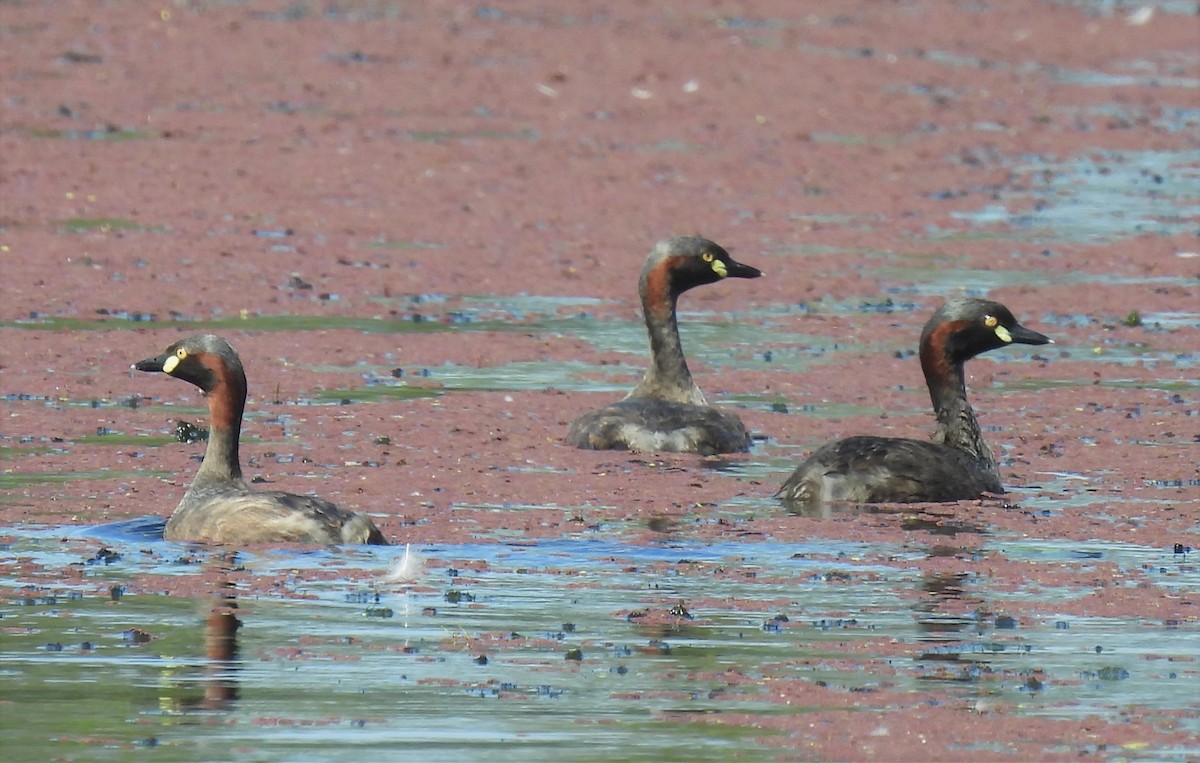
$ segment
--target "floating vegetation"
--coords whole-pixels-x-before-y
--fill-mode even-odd
[[[116,127],[112,125],[108,125],[100,128],[88,130],[67,130],[44,128],[29,129],[28,134],[34,137],[70,140],[105,141],[126,141],[156,139],[162,136],[157,132]]]
[[[143,471],[123,471],[102,469],[91,471],[70,471],[49,473],[45,472],[22,472],[8,471],[0,473],[0,490],[13,490],[27,485],[48,484],[63,484],[86,480],[123,479],[138,477],[144,477],[151,472]]]
[[[441,395],[443,391],[435,388],[411,386],[404,384],[380,385],[367,387],[347,388],[338,388],[319,390],[313,393],[310,398],[315,401],[326,403],[332,402],[344,404],[385,400],[401,400],[434,397]]]
[[[369,247],[378,249],[399,250],[432,250],[444,248],[445,245],[439,243],[415,240],[398,240],[376,239],[368,243]]]
[[[390,137],[408,139],[423,142],[444,142],[464,140],[493,140],[497,139],[514,140],[533,142],[540,140],[540,133],[537,129],[527,128],[526,129],[508,130],[486,129],[460,130],[443,129],[439,130],[393,130],[388,133]]]
[[[60,222],[60,230],[70,233],[79,233],[95,231],[105,233],[117,231],[130,231],[143,232],[149,230],[161,231],[165,228],[150,229],[134,221],[118,218],[70,218]]]
[[[413,320],[411,316],[401,318],[391,317],[365,318],[346,316],[248,314],[243,316],[189,320],[176,316],[164,319],[155,314],[105,310],[101,317],[92,319],[40,315],[26,319],[0,322],[0,327],[58,331],[113,330],[115,322],[154,323],[163,328],[174,327],[189,331],[208,330],[289,331],[300,332],[307,331],[352,330],[368,333],[402,333],[452,330],[453,326],[434,320]],[[480,324],[474,328],[481,330],[495,328],[494,324]]]

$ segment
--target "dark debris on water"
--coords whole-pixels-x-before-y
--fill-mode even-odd
[[[173,434],[176,440],[184,444],[191,444],[202,441],[207,441],[209,437],[209,429],[186,421],[181,420],[176,423]]]
[[[121,554],[111,550],[106,547],[102,547],[90,558],[84,561],[86,565],[109,565],[121,559]]]

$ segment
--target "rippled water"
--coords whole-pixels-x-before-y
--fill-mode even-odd
[[[427,760],[432,750],[471,750],[471,758],[593,760],[619,748],[627,760],[728,760],[750,730],[711,722],[724,714],[782,712],[769,689],[773,683],[818,680],[855,691],[879,688],[879,662],[887,662],[890,690],[919,690],[936,683],[964,702],[1005,701],[1037,715],[1118,717],[1129,705],[1166,711],[1193,707],[1200,634],[1176,622],[1054,616],[1028,622],[985,615],[1014,600],[1082,595],[1087,592],[1049,588],[1032,579],[1018,590],[993,590],[986,575],[922,576],[904,564],[928,549],[830,542],[633,545],[601,539],[574,538],[534,543],[434,546],[419,549],[427,570],[415,585],[386,584],[379,580],[403,549],[242,554],[222,561],[214,552],[141,539],[159,529],[150,521],[68,533],[52,530],[15,533],[0,573],[0,622],[6,635],[0,663],[8,759],[120,760],[145,747],[170,760],[361,760],[374,754],[397,760]],[[1186,556],[1125,544],[999,539],[980,545],[978,552],[1000,551],[1013,561],[1069,567],[1108,562],[1129,571],[1152,567],[1166,590],[1185,592],[1200,588],[1200,570]],[[210,593],[185,596],[119,594],[130,575],[203,576]],[[214,607],[236,604],[237,653],[220,660],[206,658],[205,624]],[[238,594],[254,578],[274,581],[270,594]],[[886,658],[896,643],[917,645],[917,657]],[[739,749],[744,759],[771,759],[770,752]],[[753,679],[749,684],[724,681],[727,669]],[[81,572],[69,583],[57,579],[62,568]]]
[[[1011,213],[1005,199],[1028,198],[1028,191],[1001,193],[1001,202],[961,217],[983,227],[999,223],[1016,230],[1016,236],[1027,236],[1039,241],[1079,242],[1112,240],[1146,234],[1173,235],[1195,231],[1200,208],[1195,190],[1200,181],[1200,151],[1163,152],[1159,151],[1125,152],[1105,151],[1060,160],[1033,156],[1018,163],[1013,171],[1020,177],[1038,176],[1035,211]]]

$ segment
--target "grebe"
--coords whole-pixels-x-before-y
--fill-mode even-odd
[[[573,446],[586,449],[626,449],[644,451],[670,451],[709,454],[748,451],[751,437],[738,415],[711,407],[690,374],[681,346],[675,309],[679,295],[694,287],[728,278],[758,278],[762,271],[735,261],[723,247],[701,237],[674,237],[658,242],[650,253],[640,274],[639,289],[650,342],[651,362],[641,382],[624,399],[581,416],[570,424],[567,440]]]
[[[1009,310],[998,302],[969,298],[947,300],[926,323],[920,339],[920,358],[936,417],[932,441],[874,436],[855,436],[824,445],[799,466],[775,495],[787,504],[814,506],[831,501],[863,503],[898,502],[944,502],[976,498],[986,493],[1004,492],[995,460],[983,437],[966,393],[963,363],[979,354],[1014,343],[1041,345],[1052,342],[1048,337],[1020,325]]]
[[[162,355],[137,362],[132,367],[140,371],[165,373],[198,386],[209,400],[210,433],[205,457],[193,481],[168,521],[163,535],[167,540],[227,543],[290,542],[329,544],[388,544],[370,518],[342,509],[324,499],[281,492],[252,491],[243,479],[238,454],[240,432],[248,386],[240,358],[228,342],[217,336],[209,334],[190,337],[170,345]]]

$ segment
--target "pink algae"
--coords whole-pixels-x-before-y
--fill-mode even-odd
[[[1005,614],[1031,626],[1066,616],[1121,618],[1195,628],[1197,595],[1160,574],[1199,546],[1194,319],[1155,327],[1152,316],[1195,315],[1195,231],[1058,241],[1001,223],[981,230],[962,219],[1010,193],[1009,215],[1038,211],[1037,177],[1012,170],[1019,160],[1195,150],[1195,130],[1164,127],[1165,114],[1194,100],[1200,18],[1157,12],[1138,24],[1105,6],[1018,0],[984,6],[929,3],[768,2],[689,5],[620,4],[600,10],[604,35],[564,10],[526,1],[501,4],[515,23],[487,24],[462,6],[406,2],[400,19],[370,23],[312,15],[287,23],[271,21],[265,3],[102,4],[75,2],[7,4],[0,32],[6,107],[0,119],[0,248],[7,291],[0,311],[0,384],[5,472],[28,478],[2,490],[0,525],[70,527],[171,512],[192,474],[200,445],[139,443],[203,416],[195,389],[126,370],[203,321],[245,317],[221,328],[246,360],[252,393],[243,452],[248,475],[278,489],[315,492],[371,516],[392,542],[419,544],[525,542],[597,535],[647,547],[666,542],[850,542],[872,549],[853,561],[935,582],[973,574],[992,592],[1054,592],[992,603],[940,600],[947,615]],[[491,369],[516,363],[583,364],[582,381],[635,380],[644,362],[499,306],[482,310],[476,325],[454,322],[484,299],[529,295],[565,298],[550,317],[637,321],[636,269],[656,238],[693,231],[714,238],[767,277],[689,292],[680,307],[761,328],[756,347],[731,350],[739,362],[691,365],[711,400],[778,400],[738,410],[761,441],[752,454],[716,460],[687,455],[573,451],[561,439],[571,418],[621,394],[546,387],[471,391],[450,389],[439,368]],[[893,660],[911,660],[922,647],[899,639],[831,643],[826,668],[861,672],[863,691],[821,685],[803,664],[713,675],[741,699],[798,709],[662,718],[743,727],[785,760],[1065,760],[1195,746],[1183,723],[1164,711],[1073,719],[1037,717],[1004,702],[967,702],[933,686],[900,685]],[[916,261],[935,273],[1037,273],[988,290],[1031,326],[1055,337],[1056,346],[971,363],[971,394],[1012,491],[1003,499],[797,517],[769,500],[792,462],[826,440],[858,432],[924,437],[931,425],[913,346],[938,297],[887,271]],[[1106,562],[1012,559],[1003,549],[1015,541],[1126,544],[1162,553],[1139,570]],[[360,387],[365,374],[389,375],[433,396],[310,406],[323,393]],[[208,597],[227,571],[139,576],[128,584],[139,591]],[[799,576],[761,569],[757,602],[687,602],[774,614]],[[691,626],[664,595],[639,616],[647,650],[661,631]],[[787,336],[842,350],[776,369],[758,359],[798,349]],[[1060,74],[1085,71],[1114,78],[1148,68],[1157,80],[1081,87]],[[307,330],[255,330],[254,318],[284,314],[329,320]],[[279,592],[286,576],[232,574],[247,593]],[[313,579],[369,579],[351,563],[308,574]],[[517,649],[488,632],[462,650]],[[37,566],[18,559],[5,568],[15,579],[36,575]],[[915,304],[886,312],[854,308],[888,299]],[[676,564],[679,575],[742,573]],[[348,318],[404,331],[338,328]],[[482,573],[487,565],[456,559],[453,566]],[[310,659],[307,645],[279,658]]]

